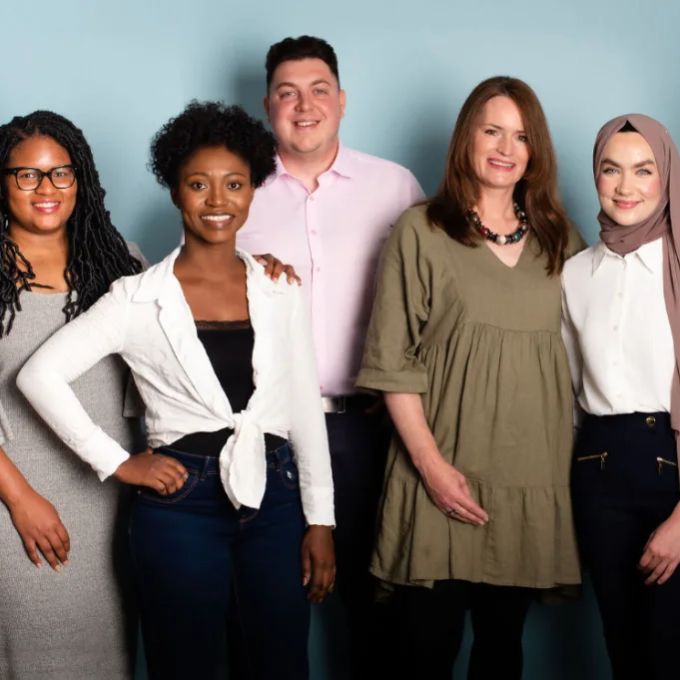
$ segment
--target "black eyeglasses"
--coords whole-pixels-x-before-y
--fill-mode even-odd
[[[4,174],[14,175],[17,186],[21,191],[34,191],[40,186],[44,178],[48,177],[53,186],[57,189],[68,189],[76,182],[76,170],[74,166],[70,165],[64,165],[52,168],[46,172],[39,169],[26,167],[6,168],[3,170]]]

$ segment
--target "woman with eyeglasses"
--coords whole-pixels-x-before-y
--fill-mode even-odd
[[[120,486],[110,482],[102,485],[89,467],[80,462],[44,423],[16,388],[16,375],[26,360],[47,337],[93,305],[117,277],[140,272],[142,267],[112,223],[103,203],[104,195],[90,149],[81,131],[65,118],[51,112],[41,111],[15,118],[0,128],[0,500],[0,678],[25,679],[98,680],[130,678],[134,660],[125,610],[127,588],[119,532],[119,513],[124,502]],[[127,373],[118,357],[107,357],[75,380],[72,387],[85,406],[107,432],[133,447],[136,421],[122,417]]]

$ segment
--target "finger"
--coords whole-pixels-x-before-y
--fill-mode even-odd
[[[466,523],[476,525],[480,525],[484,523],[480,519],[473,515],[463,508],[462,507],[456,510],[452,509],[444,510],[444,514],[446,514],[449,518]]]
[[[24,546],[27,554],[31,562],[38,568],[42,566],[42,561],[39,554],[36,543],[33,539],[26,538],[24,541]]]
[[[653,570],[658,560],[658,558],[654,556],[654,554],[648,547],[644,552],[638,564],[639,567],[642,571],[647,572]]]
[[[666,567],[666,568],[657,581],[657,585],[662,585],[668,581],[675,571],[677,567],[678,563],[677,561],[671,561]]]
[[[55,571],[59,571],[61,568],[61,564],[50,543],[46,537],[43,537],[37,540],[37,545],[45,559],[48,563]]]
[[[66,549],[66,547],[62,541],[56,530],[55,530],[45,535],[50,544],[60,563],[66,562],[68,558],[68,552]]]
[[[284,268],[285,273],[289,284],[296,283],[301,286],[302,281],[300,277],[296,273],[294,268],[287,264]]]
[[[303,548],[302,557],[302,582],[304,588],[309,584],[311,578],[312,572],[311,556],[308,550]]]
[[[56,532],[65,549],[67,553],[70,551],[70,538],[68,533],[64,525],[60,522],[56,528]]]
[[[664,572],[668,565],[666,561],[661,561],[648,576],[645,581],[645,585],[651,585],[657,582],[657,581]]]
[[[481,524],[488,522],[488,514],[471,498],[459,498],[457,504],[454,505],[454,509],[459,513],[473,518],[476,523]]]

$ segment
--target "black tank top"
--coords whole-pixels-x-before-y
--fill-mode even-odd
[[[196,321],[198,336],[204,347],[218,380],[231,405],[233,413],[237,413],[245,409],[255,389],[253,381],[252,358],[254,343],[254,331],[249,320],[241,321]],[[189,453],[217,457],[233,430],[228,427],[214,432],[199,432],[188,434],[168,446],[172,448]],[[269,452],[286,442],[283,438],[267,433],[265,437],[266,448]]]

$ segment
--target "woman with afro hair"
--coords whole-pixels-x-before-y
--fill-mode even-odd
[[[0,128],[0,501],[0,677],[13,679],[114,680],[131,677],[134,658],[126,609],[129,578],[125,580],[119,518],[125,497],[119,484],[101,485],[94,474],[57,439],[16,388],[16,374],[32,352],[60,327],[67,326],[95,304],[117,278],[138,273],[143,268],[112,224],[104,203],[104,195],[89,147],[81,131],[59,114],[40,111],[16,117]],[[106,357],[82,372],[71,386],[89,412],[111,436],[132,447],[137,420],[124,420],[123,409],[127,371],[118,357]],[[46,563],[55,571],[36,569]]]
[[[310,602],[320,602],[334,583],[335,567],[331,530],[334,523],[332,476],[310,331],[298,286],[270,280],[250,255],[235,249],[236,232],[245,222],[254,191],[275,168],[275,138],[238,107],[194,102],[159,131],[152,144],[151,165],[160,183],[167,187],[183,221],[184,244],[143,274],[120,279],[100,301],[51,338],[24,367],[18,378],[19,388],[60,437],[103,478],[110,475],[138,487],[129,529],[150,679],[214,678],[218,668],[232,588],[236,592],[247,660],[253,678],[308,678],[307,645]],[[136,457],[90,419],[68,383],[110,354],[118,354],[128,363],[146,407],[146,425],[150,449]]]

